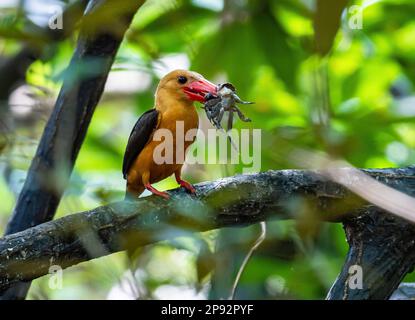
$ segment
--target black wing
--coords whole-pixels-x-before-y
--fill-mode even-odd
[[[122,172],[125,180],[128,172],[135,160],[150,139],[151,135],[157,126],[158,120],[158,112],[156,109],[152,109],[145,112],[137,121],[131,133],[129,138],[124,156]]]

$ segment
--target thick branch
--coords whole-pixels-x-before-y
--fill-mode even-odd
[[[110,69],[119,46],[136,10],[140,7],[142,1],[123,0],[121,1],[109,0],[107,1],[90,1],[83,19],[93,18],[101,15],[105,12],[108,19],[105,25],[96,25],[93,33],[90,26],[81,29],[76,50],[73,56],[61,90],[52,113],[47,124],[18,200],[17,204],[7,228],[6,233],[11,234],[52,219],[73,168],[78,153],[83,141],[94,110],[101,96]],[[11,299],[24,297],[27,291],[27,285],[22,289],[11,290],[2,297]]]
[[[351,300],[388,299],[408,272],[412,271],[415,264],[415,226],[398,217],[391,215],[376,207],[368,207],[362,209],[357,216],[346,219],[344,225],[346,235],[350,248],[344,265],[340,274],[328,294],[328,300]],[[356,272],[356,267],[362,269]],[[358,286],[360,280],[361,286]]]
[[[17,281],[28,281],[47,274],[51,265],[58,265],[64,268],[104,255],[170,238],[191,231],[203,231],[228,226],[238,226],[250,224],[269,219],[287,219],[296,217],[299,203],[304,210],[304,203],[324,221],[339,221],[347,219],[368,204],[341,186],[328,180],[316,171],[286,170],[247,175],[242,175],[197,185],[197,198],[178,190],[172,191],[172,198],[168,201],[154,196],[140,199],[135,202],[119,202],[97,208],[90,211],[74,214],[0,239],[0,292]],[[415,166],[403,169],[364,170],[369,175],[396,189],[404,189],[408,194],[415,195]],[[347,175],[349,170],[345,168],[343,173]]]

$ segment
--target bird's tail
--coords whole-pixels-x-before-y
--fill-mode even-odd
[[[130,201],[135,200],[142,194],[145,189],[145,187],[141,185],[137,186],[132,186],[128,184],[127,184],[125,196],[124,200]]]

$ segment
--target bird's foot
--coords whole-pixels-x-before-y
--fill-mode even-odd
[[[180,179],[180,180],[177,181],[181,187],[185,188],[188,191],[193,194],[197,193],[196,192],[196,189],[188,182]]]
[[[170,197],[170,195],[169,194],[165,192],[159,191],[152,186],[150,185],[152,184],[147,184],[146,183],[145,188],[148,190],[153,194],[159,196],[164,197],[162,198],[169,199]]]

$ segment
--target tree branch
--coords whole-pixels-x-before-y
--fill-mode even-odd
[[[129,25],[135,13],[144,1],[128,0],[111,0],[105,1],[91,0],[88,5],[83,19],[95,18],[104,14],[107,18],[106,24],[97,24],[92,32],[90,24],[80,30],[77,47],[71,61],[61,90],[52,113],[44,131],[35,156],[33,160],[12,217],[6,229],[6,234],[11,234],[52,219],[54,215],[64,189],[68,181],[94,111],[103,91],[106,80],[118,48]],[[29,286],[23,284],[3,293],[2,298],[7,299],[24,298]]]
[[[357,214],[361,214],[362,208],[369,208],[367,203],[341,186],[329,180],[317,171],[283,170],[247,175],[241,175],[197,185],[197,197],[191,196],[178,189],[171,191],[172,198],[168,201],[154,196],[139,199],[134,202],[122,201],[88,211],[67,216],[0,239],[0,293],[10,285],[20,281],[29,281],[46,274],[51,265],[58,265],[64,268],[95,258],[119,251],[134,248],[195,231],[204,231],[227,226],[241,226],[269,219],[288,219],[296,217],[298,209],[296,203],[306,204],[322,221],[348,221]],[[393,188],[404,191],[411,195],[415,195],[415,166],[402,169],[361,170],[362,171]],[[341,171],[346,176],[351,172],[347,168]],[[371,227],[369,220],[367,227]]]
[[[345,263],[340,274],[328,294],[328,300],[354,300],[385,299],[389,298],[407,273],[412,271],[415,264],[415,226],[400,218],[390,214],[376,207],[370,207],[360,210],[359,215],[345,219],[344,224],[347,239],[350,246]],[[361,276],[362,285],[359,289],[354,282],[356,276]],[[356,266],[361,268],[361,275],[356,274]]]

